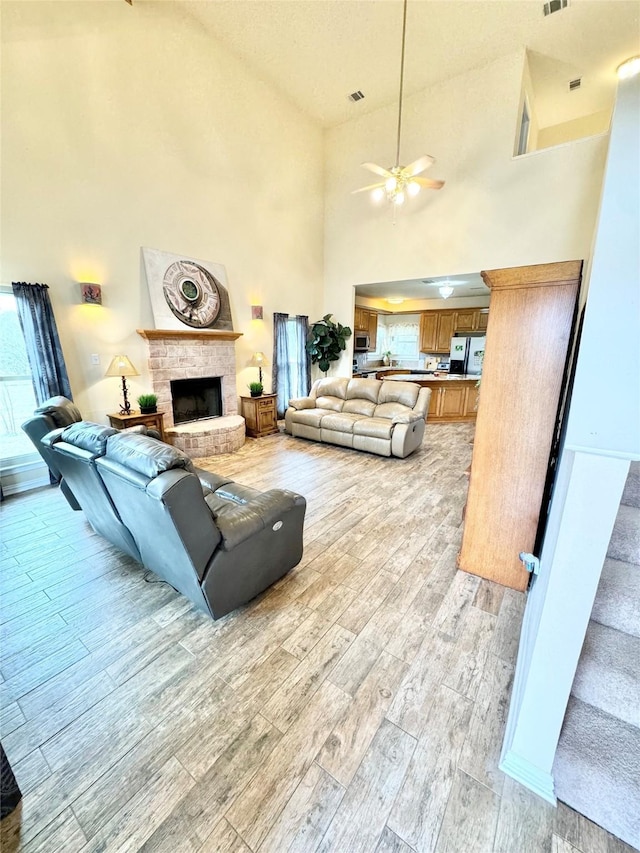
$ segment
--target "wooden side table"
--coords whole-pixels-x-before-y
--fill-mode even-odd
[[[249,397],[241,396],[241,405],[242,413],[246,423],[246,434],[251,437],[261,437],[278,432],[276,404],[276,394],[264,394],[259,397]]]
[[[143,425],[155,429],[159,432],[161,441],[165,441],[163,421],[164,416],[164,412],[158,412],[151,414],[142,414],[138,412],[133,412],[129,415],[121,414],[108,414],[110,426],[120,430],[139,425]]]

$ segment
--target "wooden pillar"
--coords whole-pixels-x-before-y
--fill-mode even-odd
[[[580,282],[582,261],[563,262],[482,272],[482,277],[491,290],[490,310],[462,547],[458,561],[459,568],[518,590],[526,589],[529,576],[517,557],[520,552],[533,550],[541,509],[541,505]]]

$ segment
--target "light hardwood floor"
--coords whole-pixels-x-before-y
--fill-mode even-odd
[[[204,466],[258,488],[285,487],[306,495],[305,553],[301,565],[258,600],[215,623],[163,583],[145,581],[142,569],[91,531],[81,513],[73,513],[57,490],[46,489],[6,500],[0,507],[2,572],[1,738],[24,794],[23,805],[2,823],[2,850],[35,853],[125,851],[152,853],[313,853],[427,853],[621,853],[629,848],[566,807],[554,809],[503,775],[497,767],[513,674],[525,596],[455,570],[474,425],[428,425],[422,449],[406,460],[388,459],[277,435],[248,442],[239,453],[206,461]]]

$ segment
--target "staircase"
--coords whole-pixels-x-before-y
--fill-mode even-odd
[[[634,847],[640,850],[640,463],[632,462],[611,538],[574,682],[554,762],[555,791],[557,798]]]

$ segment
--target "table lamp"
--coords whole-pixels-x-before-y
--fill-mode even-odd
[[[262,372],[262,367],[268,364],[266,356],[263,352],[255,352],[249,362],[250,366],[258,367],[259,371],[259,381],[262,385],[263,381]]]
[[[126,355],[116,355],[112,360],[105,374],[106,377],[120,376],[122,379],[122,388],[124,403],[120,408],[120,414],[128,415],[131,414],[131,406],[128,400],[126,378],[128,376],[136,376],[140,375]]]

